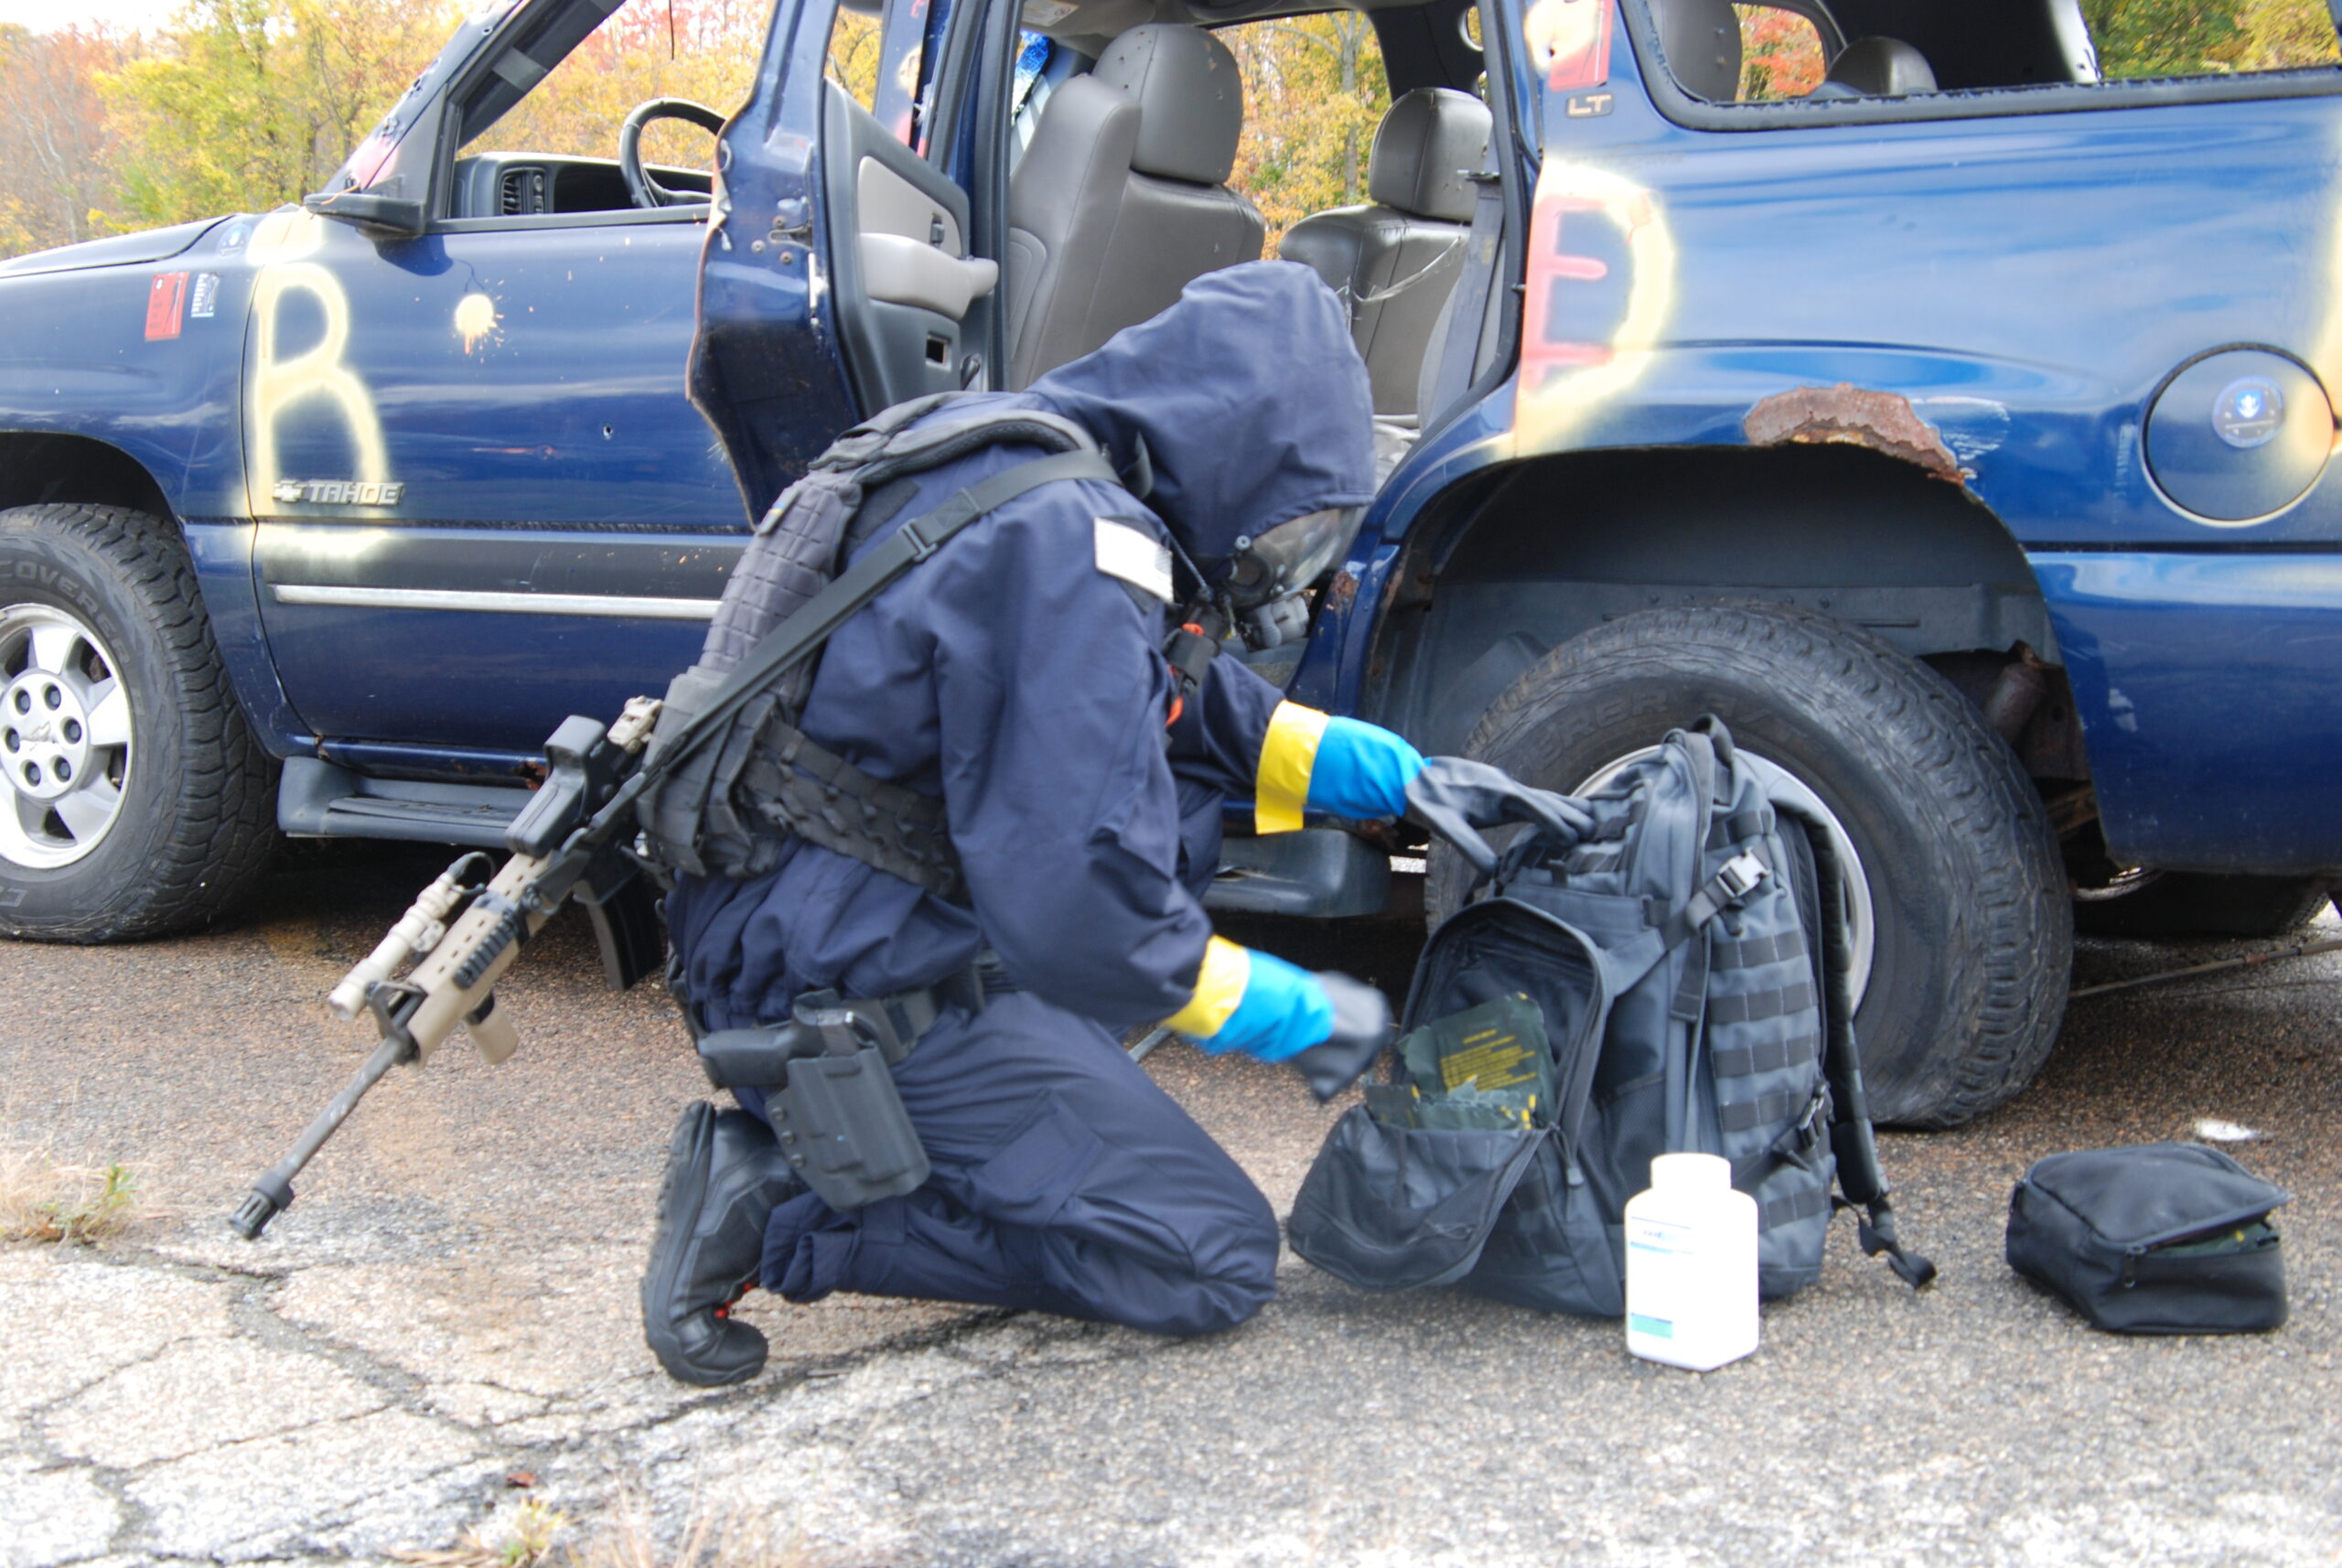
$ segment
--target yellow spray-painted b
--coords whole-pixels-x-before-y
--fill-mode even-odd
[[[258,224],[248,252],[256,271],[252,308],[253,354],[248,382],[248,472],[255,499],[264,499],[284,476],[277,453],[278,424],[292,408],[319,399],[337,410],[355,452],[358,481],[381,482],[390,478],[381,421],[366,384],[342,362],[349,336],[351,311],[342,285],[330,270],[311,258],[323,247],[325,220],[306,212],[287,211],[270,215]],[[294,295],[306,295],[323,314],[324,330],[316,345],[288,357],[281,352],[283,305]]]

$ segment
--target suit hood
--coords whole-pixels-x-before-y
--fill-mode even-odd
[[[1143,442],[1155,481],[1145,502],[1206,568],[1232,555],[1236,541],[1314,511],[1365,506],[1374,496],[1371,387],[1343,306],[1313,270],[1295,263],[1263,262],[1209,273],[1190,283],[1174,306],[1036,381],[1025,395],[1085,426],[1127,471]]]

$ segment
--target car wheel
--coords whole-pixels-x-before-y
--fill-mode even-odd
[[[2076,930],[2084,935],[2166,940],[2228,938],[2272,938],[2286,935],[2307,924],[2327,907],[2334,881],[2323,875],[2304,878],[2149,871],[2116,877],[2103,886],[2075,890]]]
[[[0,933],[39,940],[99,942],[158,935],[215,919],[261,875],[274,844],[274,766],[246,726],[220,662],[184,545],[169,525],[149,515],[114,507],[47,504],[0,510]]]
[[[2071,957],[2072,918],[2055,838],[2040,799],[2005,746],[1949,682],[1871,634],[1823,616],[1782,607],[1726,605],[1663,608],[1624,617],[1552,650],[1483,715],[1466,749],[1537,786],[1578,790],[1706,712],[1724,718],[1741,750],[1808,792],[1851,850],[1865,884],[1854,900],[1857,947],[1869,954],[1856,1021],[1871,1107],[1876,1121],[1935,1128],[1961,1123],[2000,1104],[2026,1085],[2047,1055],[2062,1016]],[[1468,871],[1452,852],[1434,848],[1428,892],[1434,918],[1461,902]]]

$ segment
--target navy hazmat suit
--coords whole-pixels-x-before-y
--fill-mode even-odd
[[[1000,402],[1072,418],[1127,472],[1144,446],[1155,480],[1146,500],[1091,480],[1047,484],[981,519],[844,623],[823,650],[800,727],[865,771],[943,800],[969,896],[964,908],[854,859],[792,839],[774,871],[748,879],[683,877],[668,905],[687,999],[707,1030],[784,1020],[799,993],[825,987],[870,997],[932,983],[992,949],[1013,987],[975,1014],[949,1007],[893,1076],[934,1168],[921,1189],[845,1214],[803,1190],[778,1204],[766,1228],[761,1282],[797,1303],[838,1291],[1028,1307],[1172,1333],[1205,1332],[1245,1320],[1271,1295],[1279,1234],[1270,1207],[1241,1168],[1118,1048],[1116,1031],[1177,1015],[1198,997],[1210,928],[1198,897],[1216,867],[1221,798],[1254,795],[1282,694],[1231,659],[1215,659],[1195,696],[1182,703],[1162,652],[1170,605],[1128,568],[1131,529],[1208,564],[1229,560],[1240,539],[1310,512],[1364,505],[1373,493],[1370,386],[1339,303],[1306,268],[1264,262],[1205,275],[1169,310]],[[1003,445],[923,474],[897,521],[923,515],[960,489],[1043,453]],[[741,1090],[743,1106],[763,1116],[762,1095]],[[965,418],[964,402],[929,419]]]

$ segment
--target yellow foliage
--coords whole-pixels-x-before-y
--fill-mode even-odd
[[[437,49],[451,28],[452,10],[403,0],[192,0],[150,54],[100,78],[124,151],[119,172],[126,211],[147,223],[173,222],[233,210],[265,210],[319,188]]]
[[[1363,13],[1341,11],[1230,27],[1216,35],[1234,52],[1246,89],[1245,124],[1230,184],[1260,208],[1268,227],[1264,254],[1273,255],[1284,229],[1310,213],[1364,201],[1373,132],[1389,104],[1388,83],[1372,24]]]
[[[845,88],[865,109],[875,109],[876,88],[882,42],[882,29],[880,18],[840,7],[836,13],[827,53],[826,76]]]
[[[611,15],[533,91],[485,134],[478,144],[501,149],[599,157],[615,157],[619,126],[633,107],[653,99],[683,99],[729,116],[746,100],[753,81],[771,6],[757,0],[639,0]],[[712,145],[705,131],[671,121],[646,131],[643,146],[646,161],[703,169],[711,163]]]

